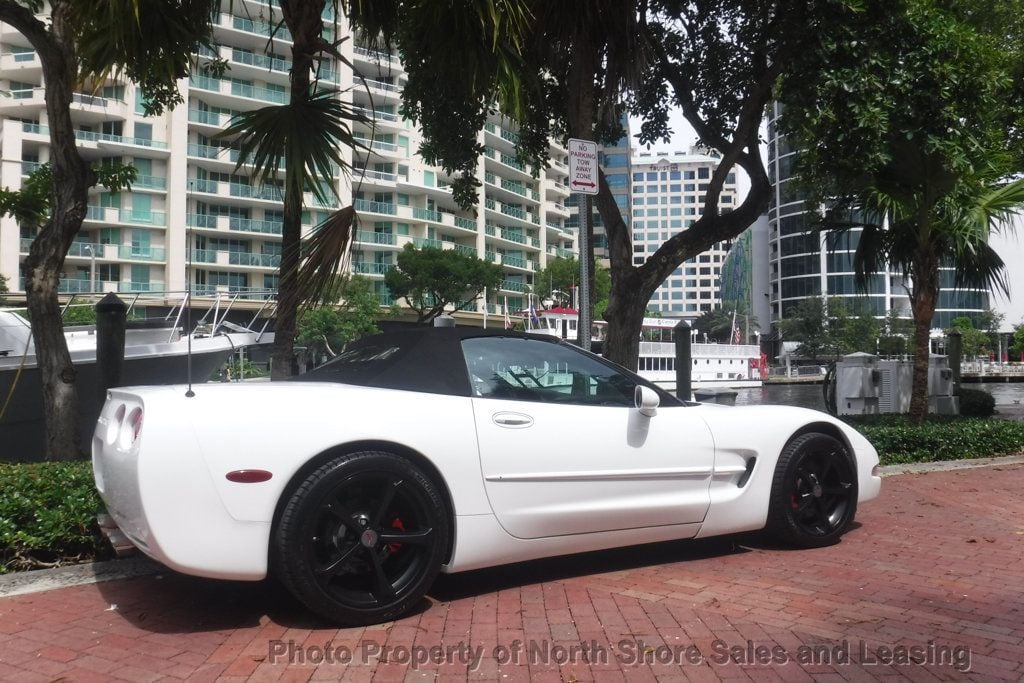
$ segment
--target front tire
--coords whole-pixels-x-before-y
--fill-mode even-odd
[[[822,547],[836,543],[849,527],[855,516],[858,495],[857,474],[853,459],[844,444],[830,435],[814,432],[801,435],[791,440],[784,448],[777,464],[772,486],[767,527],[769,534],[784,543],[804,548]]]
[[[312,611],[336,624],[350,626],[378,623],[396,618],[414,606],[431,586],[444,559],[449,533],[446,510],[436,486],[421,470],[407,460],[385,452],[368,451],[339,456],[319,467],[300,484],[284,507],[273,540],[276,566],[281,579],[291,592]]]

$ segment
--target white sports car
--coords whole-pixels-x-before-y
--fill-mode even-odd
[[[93,461],[97,487],[121,530],[147,555],[180,572],[223,579],[258,580],[273,572],[313,611],[341,624],[363,624],[393,619],[420,600],[439,571],[455,572],[531,559],[627,545],[765,529],[790,545],[813,547],[834,543],[851,524],[858,503],[877,497],[880,487],[877,452],[858,432],[824,413],[782,406],[726,407],[681,402],[629,371],[553,338],[467,328],[425,328],[366,337],[320,368],[287,383],[201,384],[190,398],[183,386],[111,389],[94,434]]]

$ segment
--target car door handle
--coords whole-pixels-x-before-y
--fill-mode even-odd
[[[498,426],[510,428],[525,428],[531,426],[534,421],[532,417],[524,414],[513,412],[500,412],[492,415],[492,421]]]

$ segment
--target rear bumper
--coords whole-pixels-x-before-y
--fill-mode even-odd
[[[111,516],[128,539],[149,557],[177,571],[191,575],[234,580],[260,580],[267,575],[270,522],[237,521],[228,514],[187,424],[161,425],[155,419],[144,425],[141,436],[133,443],[118,437],[120,409],[125,405],[129,411],[143,402],[137,395],[115,390],[101,412],[92,441],[92,461],[97,488]]]

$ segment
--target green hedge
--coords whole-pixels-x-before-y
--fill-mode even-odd
[[[34,464],[0,464],[0,574],[18,570],[40,568],[57,564],[112,556],[112,550],[97,526],[96,515],[105,508],[95,488],[90,462],[63,462]]]
[[[963,417],[931,417],[922,425],[912,425],[905,416],[880,416],[848,420],[878,449],[882,464],[896,464],[967,459],[1012,454],[1024,451],[1024,422],[1006,420]]]

